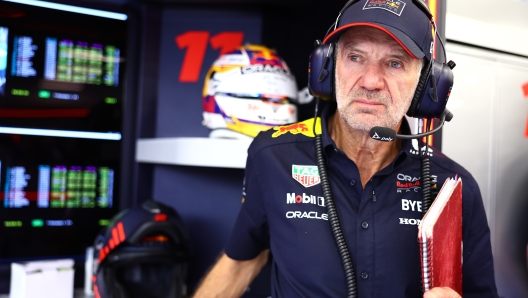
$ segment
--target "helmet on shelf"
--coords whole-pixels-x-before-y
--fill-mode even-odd
[[[297,121],[297,107],[290,101],[295,101],[298,93],[295,78],[284,61],[279,57],[275,51],[264,46],[247,44],[232,52],[220,56],[212,65],[206,76],[203,91],[203,124],[211,129],[210,137],[239,138],[253,138],[261,131],[269,129],[270,127],[292,123]]]
[[[141,297],[162,298],[184,297],[186,293],[187,268],[189,249],[189,237],[188,232],[177,212],[173,209],[161,203],[150,200],[137,207],[133,207],[122,211],[113,218],[109,226],[98,235],[95,241],[93,274],[92,281],[95,298],[137,298]]]

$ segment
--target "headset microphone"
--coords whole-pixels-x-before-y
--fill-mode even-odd
[[[373,127],[370,131],[370,136],[372,139],[381,141],[388,142],[394,141],[397,135],[395,130],[386,127],[382,127],[376,126],[377,127]]]
[[[432,134],[440,130],[444,124],[445,120],[449,122],[453,117],[453,114],[447,109],[445,109],[441,116],[441,121],[437,128],[427,132],[418,134],[410,135],[402,135],[398,134],[392,129],[385,127],[381,127],[377,126],[372,128],[370,131],[370,137],[375,140],[387,142],[393,142],[396,138],[401,139],[412,139],[424,137]]]

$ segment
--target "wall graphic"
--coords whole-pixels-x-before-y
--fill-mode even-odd
[[[528,99],[528,81],[521,86],[523,93],[525,99]],[[528,138],[528,114],[527,117],[525,131],[525,138]]]
[[[194,83],[199,82],[200,74],[209,44],[213,50],[219,50],[219,56],[237,49],[242,43],[244,36],[244,32],[236,32],[224,31],[212,36],[209,31],[188,31],[175,37],[175,41],[180,49],[185,49],[185,53],[179,76],[179,81],[182,82]]]
[[[202,90],[206,73],[214,61],[222,54],[234,50],[244,43],[260,44],[261,35],[261,17],[257,14],[241,12],[214,10],[195,10],[167,9],[163,12],[158,93],[157,122],[156,137],[207,137],[210,130],[201,125],[203,108],[202,103]]]

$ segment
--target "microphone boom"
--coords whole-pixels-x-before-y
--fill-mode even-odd
[[[439,125],[434,129],[430,131],[423,133],[412,135],[403,135],[397,134],[394,130],[390,128],[377,126],[372,128],[369,133],[371,138],[375,140],[387,142],[393,142],[396,138],[401,139],[414,139],[424,137],[432,134],[440,130],[443,126],[446,120],[449,121],[452,119],[453,115],[449,110],[445,109],[441,117],[441,121]]]

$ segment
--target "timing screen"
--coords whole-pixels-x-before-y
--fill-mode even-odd
[[[85,132],[114,133],[115,137],[102,135],[102,139],[120,139],[121,123],[122,86],[121,82],[124,58],[120,47],[110,42],[88,40],[84,37],[62,37],[40,32],[28,32],[15,27],[0,26],[0,127],[13,127],[55,130],[68,130]],[[14,133],[31,134],[31,131],[0,131],[0,133]],[[82,135],[72,137],[89,137],[96,139],[100,136],[86,136]]]
[[[51,165],[40,165],[36,167],[8,166],[0,172],[4,175],[0,179],[3,191],[2,196],[3,200],[2,207],[6,209],[45,209],[78,208],[86,209],[101,208],[111,208],[113,204],[114,176],[114,169],[107,167]],[[73,219],[45,218],[41,216],[47,213],[40,213],[40,217],[16,220],[12,218],[4,222],[4,227],[39,227],[48,226],[53,227],[70,226],[74,224]]]
[[[96,207],[103,208],[107,208],[112,207],[114,176],[114,170],[107,167],[83,166],[45,165],[39,165],[37,170],[21,166],[6,167],[5,172],[5,178],[1,179],[4,187],[3,200],[4,208],[22,208],[33,205],[39,208],[92,208]]]

